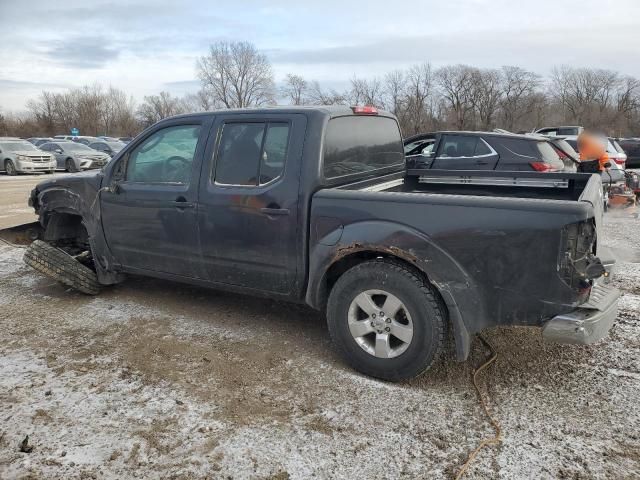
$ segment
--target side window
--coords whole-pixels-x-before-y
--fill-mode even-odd
[[[536,148],[535,141],[526,140],[514,138],[495,138],[493,145],[500,155],[500,158],[504,160],[506,159],[512,162],[516,162],[520,161],[525,162],[534,161],[540,158],[540,153]]]
[[[478,138],[474,154],[475,157],[482,156],[491,155],[494,153],[488,145],[482,138]]]
[[[215,175],[215,183],[222,185],[235,185],[254,186],[267,183],[279,177],[283,172],[286,156],[289,132],[289,125],[285,123],[271,123],[253,122],[251,123],[228,123],[224,125],[217,152]]]
[[[265,184],[279,177],[282,173],[284,169],[289,133],[289,125],[282,123],[270,123],[268,126],[262,156],[261,154],[260,175],[260,184]]]
[[[126,180],[133,182],[152,183],[177,183],[184,184],[188,183],[191,176],[193,161],[201,127],[197,125],[180,125],[165,128],[154,133],[132,151],[129,157],[126,174]]]
[[[441,142],[438,158],[450,158],[473,157],[475,153],[478,138],[473,136],[445,135]]]
[[[50,146],[50,144],[43,144],[45,145],[41,145],[39,148],[44,151],[51,151]]]

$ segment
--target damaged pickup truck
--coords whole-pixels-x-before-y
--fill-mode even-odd
[[[326,312],[330,336],[347,363],[365,374],[389,380],[408,379],[430,368],[452,335],[457,360],[467,359],[473,334],[494,326],[538,326],[547,340],[569,343],[591,343],[606,336],[616,317],[618,291],[604,283],[608,266],[598,258],[603,199],[601,181],[597,175],[419,170],[405,164],[401,134],[395,116],[369,107],[294,107],[225,111],[178,116],[160,121],[133,140],[101,171],[54,178],[38,184],[29,197],[44,230],[43,239],[35,241],[25,254],[25,261],[38,270],[88,294],[97,294],[101,286],[120,282],[126,274],[145,275],[302,303]]]

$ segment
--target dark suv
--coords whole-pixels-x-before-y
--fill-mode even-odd
[[[636,168],[640,167],[640,138],[617,138],[618,143],[627,155],[626,167]]]
[[[548,140],[535,136],[518,135],[507,133],[447,131],[415,135],[404,140],[404,148],[408,166],[412,168],[427,168],[445,170],[493,170],[555,172],[564,170],[563,153]]]

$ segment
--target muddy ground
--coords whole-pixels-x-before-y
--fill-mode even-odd
[[[30,270],[20,261],[24,250],[0,243],[0,478],[388,478],[452,478],[471,450],[493,431],[481,409],[471,382],[473,367],[482,363],[488,354],[478,340],[467,363],[442,362],[425,376],[405,384],[390,384],[364,377],[347,368],[332,350],[322,316],[304,308],[161,281],[132,278],[94,298],[68,290]],[[500,329],[486,333],[500,356],[479,381],[504,432],[500,446],[483,449],[466,478],[640,478],[640,220],[607,217],[607,241],[621,257],[615,282],[624,292],[617,322],[607,340],[592,346],[545,345],[536,329]],[[32,452],[22,453],[18,447],[27,434]]]

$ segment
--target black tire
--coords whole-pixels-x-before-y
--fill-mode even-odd
[[[54,170],[50,170],[46,171],[46,174],[53,174],[54,172]]]
[[[65,169],[67,172],[74,173],[78,172],[78,170],[75,165],[75,163],[71,158],[67,158],[65,162]]]
[[[446,310],[434,288],[414,270],[399,262],[381,258],[359,264],[349,270],[342,275],[331,290],[327,306],[327,318],[330,335],[339,352],[353,368],[367,375],[390,381],[399,381],[415,377],[426,371],[437,360],[443,349],[446,330]],[[368,290],[383,290],[397,297],[403,304],[411,317],[413,325],[413,336],[405,351],[394,358],[378,358],[360,347],[350,332],[348,322],[348,314],[350,306],[355,297]]]
[[[13,160],[7,159],[4,166],[5,167],[5,171],[9,176],[13,176],[17,175],[17,171],[15,166],[12,161]]]
[[[62,250],[52,246],[45,242],[40,240],[35,240],[27,249],[24,256],[25,263],[41,273],[81,292],[90,295],[97,295],[101,289],[95,272],[85,266]]]

